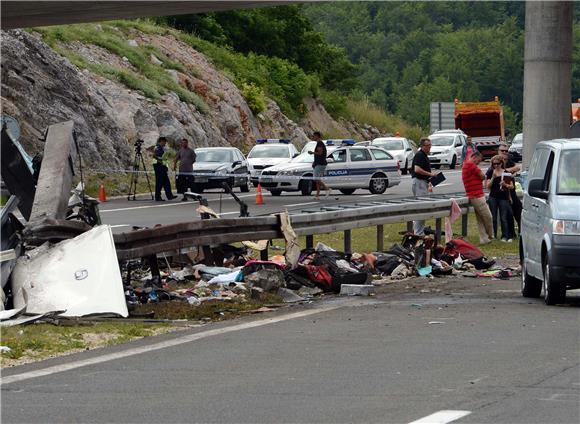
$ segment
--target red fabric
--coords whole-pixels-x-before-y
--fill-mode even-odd
[[[480,249],[468,242],[462,239],[454,239],[447,243],[444,251],[444,255],[448,255],[455,258],[460,254],[467,260],[476,260],[483,257],[483,253]]]
[[[473,152],[473,148],[471,146],[467,146],[467,151],[466,156],[464,160],[464,162],[469,160],[470,159]]]
[[[462,171],[462,179],[467,197],[471,199],[475,198],[479,198],[484,196],[483,189],[483,184],[481,179],[479,176],[481,172],[476,164],[469,160],[463,164]]]

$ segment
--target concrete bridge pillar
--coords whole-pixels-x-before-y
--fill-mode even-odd
[[[569,137],[571,97],[571,75],[573,32],[573,2],[557,1],[527,1],[525,16],[524,90],[523,125],[524,142],[523,149],[523,169],[527,168],[531,159],[536,144],[540,141],[558,138],[565,138]]]

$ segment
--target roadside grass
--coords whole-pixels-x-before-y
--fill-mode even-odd
[[[470,213],[468,220],[468,234],[465,239],[476,246],[478,246],[488,258],[510,256],[518,254],[518,243],[516,239],[511,243],[506,243],[496,240],[487,245],[479,246],[479,238],[476,219],[474,213]],[[376,251],[377,247],[377,242],[376,227],[368,227],[352,230],[351,237],[352,252],[365,253]],[[406,223],[384,224],[384,248],[387,249],[396,243],[400,243],[403,237],[399,232],[406,231]],[[335,249],[340,251],[344,250],[344,234],[342,231],[326,234],[314,235],[314,246],[317,242],[321,242]],[[455,236],[461,235],[461,219],[458,219],[452,226]],[[302,250],[306,247],[306,241],[305,237],[299,237],[299,244]],[[284,246],[284,239],[277,239],[272,241],[272,245]],[[425,225],[430,225],[432,229],[435,229],[435,220],[427,220]],[[442,235],[442,243],[444,243],[444,235]]]
[[[3,327],[0,336],[0,345],[10,348],[9,352],[2,352],[0,357],[3,367],[17,364],[23,361],[30,361],[44,359],[53,356],[122,343],[139,338],[151,336],[170,331],[174,328],[169,325],[162,323],[148,324],[128,322],[107,322],[81,325],[76,324],[63,326],[44,323],[21,326]]]
[[[188,71],[183,64],[170,59],[154,47],[149,45],[131,46],[128,41],[129,36],[112,23],[82,24],[35,28],[31,30],[41,34],[45,42],[60,54],[66,57],[76,66],[82,69],[87,69],[108,79],[114,80],[130,88],[140,92],[153,100],[158,100],[160,96],[170,91],[176,93],[182,101],[192,104],[202,113],[209,113],[209,108],[200,96],[178,84],[167,72],[170,68],[184,73]],[[114,67],[108,64],[90,63],[70,49],[61,44],[76,41],[86,44],[98,46],[122,58],[126,58],[138,73]],[[160,65],[153,64],[149,58],[152,53],[163,63]],[[124,26],[125,31],[130,27]]]
[[[269,304],[278,304],[282,303],[282,299],[275,294],[267,293],[263,293],[259,299],[243,301],[228,301],[214,300],[206,301],[197,306],[181,301],[172,301],[139,305],[131,312],[133,315],[140,316],[154,313],[154,319],[186,320],[197,321],[201,320],[212,321],[218,321],[230,319],[234,317],[249,313]]]
[[[101,184],[105,185],[106,195],[109,196],[118,196],[127,195],[130,189],[130,180],[129,175],[122,173],[109,174],[103,173],[84,173],[85,191],[88,196],[98,198],[99,190]],[[137,180],[137,187],[136,189],[137,195],[149,195],[149,188],[144,174],[140,174]],[[149,175],[150,187],[153,193],[155,189],[155,179],[152,173]],[[79,183],[80,179],[76,179],[73,185],[74,188]]]

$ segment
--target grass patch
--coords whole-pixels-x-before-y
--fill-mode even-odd
[[[283,302],[280,297],[274,294],[264,293],[259,300],[250,300],[243,302],[212,300],[203,302],[200,306],[195,306],[183,301],[172,301],[139,305],[131,312],[134,314],[146,314],[154,312],[154,319],[165,319],[176,320],[180,319],[193,320],[200,320],[205,319],[213,321],[217,321],[229,319],[258,309],[266,304],[277,303]]]
[[[181,86],[167,74],[167,70],[171,69],[186,72],[185,68],[181,63],[171,60],[153,46],[132,46],[128,44],[125,33],[109,23],[101,24],[82,24],[61,26],[34,28],[33,31],[40,33],[46,43],[78,67],[86,68],[106,78],[120,82],[130,88],[141,92],[146,96],[157,101],[161,95],[169,91],[175,92],[182,101],[192,104],[202,113],[209,113],[208,105],[196,94]],[[91,64],[69,49],[58,47],[62,43],[69,43],[76,41],[89,45],[99,46],[120,57],[125,57],[128,61],[139,73],[135,73],[103,64]],[[163,63],[160,65],[155,65],[149,60],[152,53]],[[151,30],[150,26],[141,22],[136,24]]]
[[[86,350],[98,347],[126,342],[138,338],[151,336],[163,332],[169,331],[171,327],[166,324],[149,324],[120,322],[116,323],[108,322],[84,325],[58,326],[44,323],[3,328],[0,337],[0,344],[9,347],[10,351],[1,353],[2,365],[12,365],[22,359],[37,360],[60,354],[81,350]]]

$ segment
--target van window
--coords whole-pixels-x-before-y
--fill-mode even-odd
[[[560,158],[560,162],[558,170],[557,194],[562,195],[580,195],[580,174],[578,170],[580,169],[580,150],[566,150],[561,153]]]
[[[542,189],[545,191],[549,191],[550,187],[550,183],[553,169],[554,159],[554,152],[549,151],[549,153],[547,166],[545,172]]]
[[[547,164],[550,151],[549,149],[537,149],[534,154],[532,160],[530,164],[530,174],[529,179],[544,179]]]

